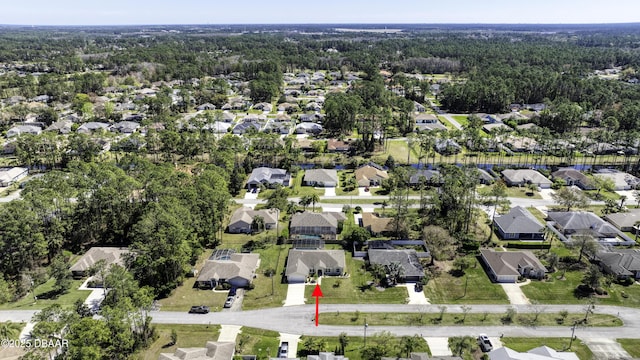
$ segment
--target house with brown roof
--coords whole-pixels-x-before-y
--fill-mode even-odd
[[[259,254],[247,253],[240,254],[234,253],[224,257],[216,257],[214,252],[213,258],[208,259],[200,271],[196,280],[196,285],[200,288],[214,288],[219,285],[226,283],[237,288],[245,288],[249,286],[253,279],[260,262]]]
[[[368,213],[362,213],[362,227],[366,229],[374,236],[387,235],[393,232],[394,230],[392,226],[392,218],[380,217],[376,214],[366,212]]]
[[[486,265],[487,272],[492,281],[503,283],[514,283],[521,277],[540,279],[544,277],[547,270],[545,266],[540,261],[531,251],[515,251],[497,252],[492,249],[480,249],[481,261]]]
[[[389,177],[388,173],[380,167],[367,164],[355,170],[355,176],[358,186],[362,187],[373,186],[377,186],[381,185],[382,181],[388,179]]]
[[[584,174],[579,171],[572,168],[561,168],[551,174],[553,179],[562,179],[567,186],[577,186],[581,189],[586,190],[591,190],[595,189],[595,187],[592,180]]]
[[[327,142],[327,152],[330,152],[345,153],[350,151],[350,143],[339,140],[333,139],[328,139]]]
[[[254,210],[248,207],[240,207],[232,215],[229,223],[228,230],[229,233],[251,233],[255,230],[252,227],[253,220],[257,215],[263,218],[265,230],[275,228],[278,219],[278,215],[277,211],[272,209]]]
[[[125,266],[125,255],[131,253],[127,248],[111,247],[92,247],[73,265],[69,268],[74,278],[81,278],[87,276],[91,268],[96,265],[99,261],[103,260],[107,268],[112,265],[116,264],[121,266]]]

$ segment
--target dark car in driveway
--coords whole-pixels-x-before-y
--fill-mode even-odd
[[[189,313],[200,314],[205,314],[209,313],[210,310],[208,306],[201,305],[199,306],[192,306],[189,311]]]

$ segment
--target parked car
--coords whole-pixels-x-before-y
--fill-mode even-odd
[[[228,296],[236,296],[237,290],[235,287],[231,287],[229,291]]]
[[[207,314],[210,310],[208,306],[201,305],[199,306],[192,306],[189,311],[189,313]]]
[[[415,292],[422,292],[423,290],[423,284],[421,283],[416,283],[414,287]]]
[[[487,352],[492,351],[493,347],[487,335],[485,334],[480,334],[477,340],[479,345],[482,352]]]
[[[234,296],[228,296],[224,304],[224,308],[229,308],[233,305],[235,298]]]
[[[288,356],[288,342],[282,342],[282,343],[279,350],[278,355],[279,358],[287,358]]]

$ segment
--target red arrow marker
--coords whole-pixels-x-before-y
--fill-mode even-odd
[[[319,316],[319,298],[324,296],[318,283],[316,286],[312,294],[312,296],[316,298],[315,320],[315,326],[318,326]]]

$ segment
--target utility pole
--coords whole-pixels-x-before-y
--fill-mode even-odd
[[[366,320],[366,318],[365,316],[364,323],[364,347],[366,350],[366,336],[367,332],[368,324]]]
[[[576,320],[571,328],[572,330],[572,332],[568,349],[569,350],[571,349],[572,343],[575,337],[575,335],[574,337],[576,326],[577,328],[578,321]]]

